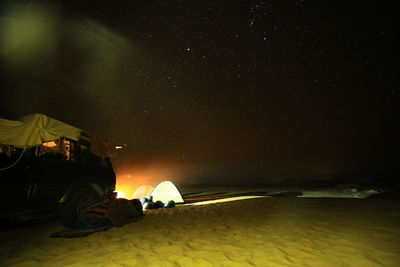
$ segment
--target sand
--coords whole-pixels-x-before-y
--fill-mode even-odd
[[[114,228],[82,238],[50,238],[48,234],[63,229],[59,222],[50,222],[26,228],[18,228],[0,232],[0,266],[147,266],[202,266],[337,266],[399,266],[400,258],[400,214],[398,201],[379,199],[348,199],[277,197],[265,197],[205,205],[181,206],[171,209],[148,210],[141,221]]]

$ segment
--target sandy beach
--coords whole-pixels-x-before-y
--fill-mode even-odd
[[[0,266],[7,266],[144,266],[197,266],[201,267],[216,266],[398,266],[400,259],[400,220],[399,201],[387,199],[353,199],[274,197],[265,197],[204,205],[180,206],[170,209],[147,210],[143,220],[81,238],[50,238],[48,234],[64,229],[59,223],[55,221],[28,227],[12,229],[0,232]]]

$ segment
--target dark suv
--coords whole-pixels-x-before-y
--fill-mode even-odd
[[[62,222],[66,226],[71,226],[76,222],[79,211],[87,202],[101,196],[114,194],[116,180],[109,156],[105,154],[93,153],[92,144],[93,139],[82,131],[77,141],[67,137],[61,136],[54,140],[42,142],[38,145],[21,148],[8,144],[0,144],[0,218],[10,220],[27,220],[39,216],[43,216],[52,212],[60,212]],[[0,120],[0,138],[2,133]]]

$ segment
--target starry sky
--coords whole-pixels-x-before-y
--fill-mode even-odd
[[[338,177],[396,178],[399,174],[397,115],[399,96],[398,30],[394,7],[388,1],[265,1],[181,1],[177,0],[147,1],[3,1],[1,11],[1,46],[0,57],[2,74],[0,117],[14,118],[31,113],[43,113],[86,130],[96,132],[115,143],[127,145],[113,161],[118,175],[150,183],[171,177],[182,184],[261,184],[284,179],[323,179]]]

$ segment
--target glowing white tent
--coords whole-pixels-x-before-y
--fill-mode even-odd
[[[176,203],[181,203],[185,202],[181,194],[175,185],[170,181],[163,181],[153,188],[149,195],[153,197],[153,202],[160,201],[164,203],[170,200],[172,200]]]
[[[133,193],[133,198],[139,199],[141,197],[145,197],[149,196],[150,193],[153,189],[153,187],[149,185],[143,185],[141,186],[135,190],[134,195]]]

